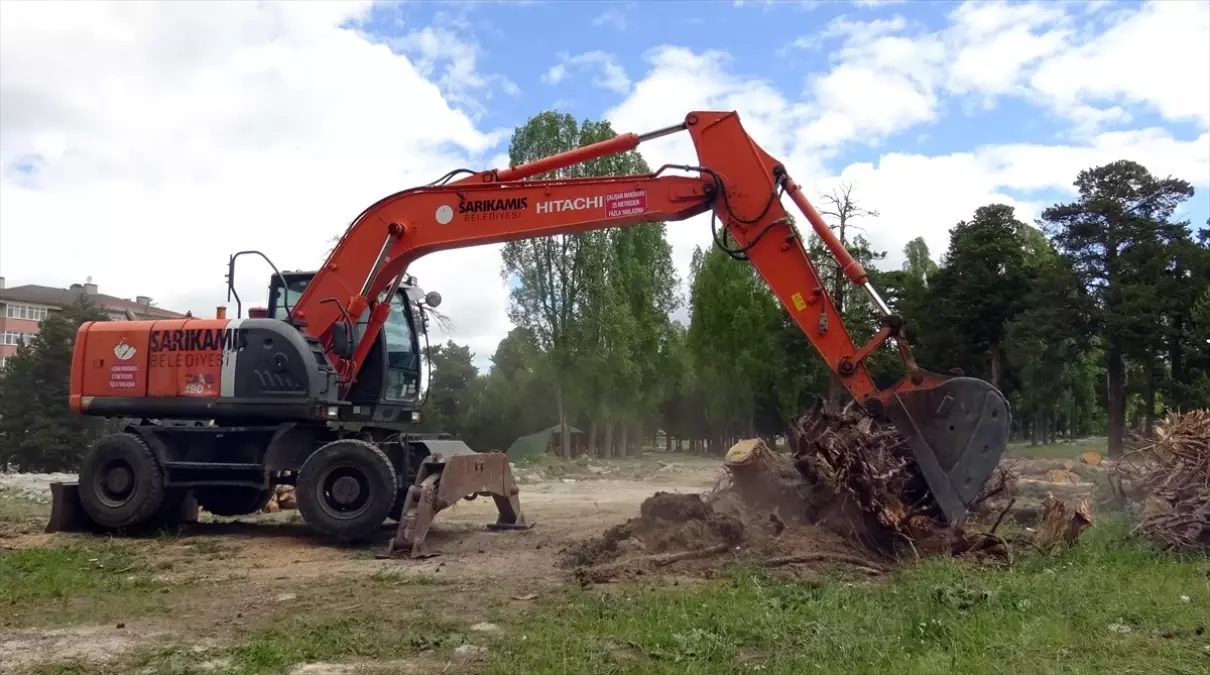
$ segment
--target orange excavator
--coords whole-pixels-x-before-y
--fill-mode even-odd
[[[441,296],[421,291],[406,270],[421,255],[447,249],[659,221],[678,221],[712,210],[715,246],[753,265],[859,406],[902,429],[941,514],[952,523],[962,519],[1005,452],[1010,421],[1007,401],[983,379],[937,374],[917,367],[902,329],[904,320],[891,311],[782,165],[747,135],[736,112],[701,111],[689,113],[681,124],[640,135],[632,133],[511,168],[452,172],[435,182],[387,196],[359,214],[316,272],[273,272],[267,308],[251,309],[245,319],[236,293],[237,317],[206,319],[92,322],[79,327],[72,364],[70,407],[79,413],[123,419],[122,429],[97,441],[82,462],[77,484],[56,486],[50,530],[81,526],[113,530],[179,519],[186,498],[218,516],[254,513],[264,506],[278,484],[293,483],[299,511],[310,528],[341,541],[366,538],[392,518],[399,523],[390,551],[427,556],[426,535],[436,513],[460,500],[491,495],[499,510],[496,528],[528,528],[505,454],[475,451],[448,435],[414,433],[421,402],[419,333],[427,331],[426,306],[437,306]],[[852,283],[863,288],[882,317],[881,328],[865,345],[855,345],[807,252],[800,231],[780,200],[784,193],[796,205]],[[636,148],[641,142],[686,131],[697,147],[697,166],[668,165],[651,174],[550,180],[537,178],[554,170]],[[888,340],[893,340],[906,366],[907,376],[886,390],[875,386],[864,360]],[[235,261],[244,251],[229,259],[228,292],[234,294]]]

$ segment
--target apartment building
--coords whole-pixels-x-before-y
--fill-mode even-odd
[[[97,285],[89,277],[84,284],[76,283],[65,289],[36,285],[25,285],[7,288],[4,277],[0,277],[0,368],[4,367],[7,358],[15,354],[17,346],[39,332],[38,323],[49,314],[70,305],[81,295],[88,296],[97,307],[103,310],[114,320],[125,320],[128,309],[139,319],[161,319],[184,318],[183,314],[151,306],[151,298],[142,295],[131,300],[99,293]]]

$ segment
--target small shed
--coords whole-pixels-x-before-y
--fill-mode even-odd
[[[557,424],[548,428],[519,438],[508,448],[507,453],[510,459],[515,460],[520,458],[538,456],[549,451],[556,455],[561,443],[561,426]],[[586,451],[587,434],[572,425],[567,425],[570,437],[570,450],[573,457],[582,454]]]

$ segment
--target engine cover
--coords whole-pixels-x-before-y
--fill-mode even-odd
[[[70,407],[77,412],[94,415],[160,417],[191,419],[313,419],[318,405],[337,399],[336,376],[319,342],[305,336],[292,326],[277,319],[258,318],[254,319],[180,319],[156,321],[87,322],[80,327],[74,347]]]

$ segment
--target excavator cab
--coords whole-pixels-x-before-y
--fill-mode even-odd
[[[421,392],[421,360],[420,335],[427,332],[427,320],[422,306],[437,307],[440,303],[440,295],[434,291],[424,295],[413,278],[409,278],[401,284],[390,298],[391,308],[386,320],[374,341],[366,361],[349,391],[347,400],[355,405],[378,406],[392,421],[396,418],[418,420]],[[314,276],[314,272],[293,271],[275,275],[271,281],[265,315],[283,321],[288,319],[290,308],[294,307]],[[369,307],[353,323],[352,335],[342,323],[334,344],[334,351],[349,355],[364,334],[369,320]],[[387,301],[388,289],[379,294],[378,302]]]
[[[523,518],[518,496],[519,491],[506,456],[498,452],[477,452],[446,434],[404,434],[398,444],[407,447],[399,476],[403,484],[390,515],[399,524],[385,554],[389,556],[401,553],[416,558],[434,555],[425,540],[436,514],[463,499],[472,500],[479,496],[491,496],[499,510],[499,519],[487,527],[494,530],[525,530],[534,526]],[[427,335],[428,318],[423,307],[439,307],[442,297],[436,292],[423,293],[413,277],[406,276],[394,291],[390,287],[379,294],[377,302],[391,302],[390,310],[346,398],[351,405],[372,409],[375,422],[419,421],[422,404],[420,334]],[[286,272],[272,278],[266,315],[285,321],[313,278],[314,272]],[[354,321],[351,335],[337,334],[333,349],[345,358],[350,357],[353,347],[362,340],[369,322],[370,307]]]

